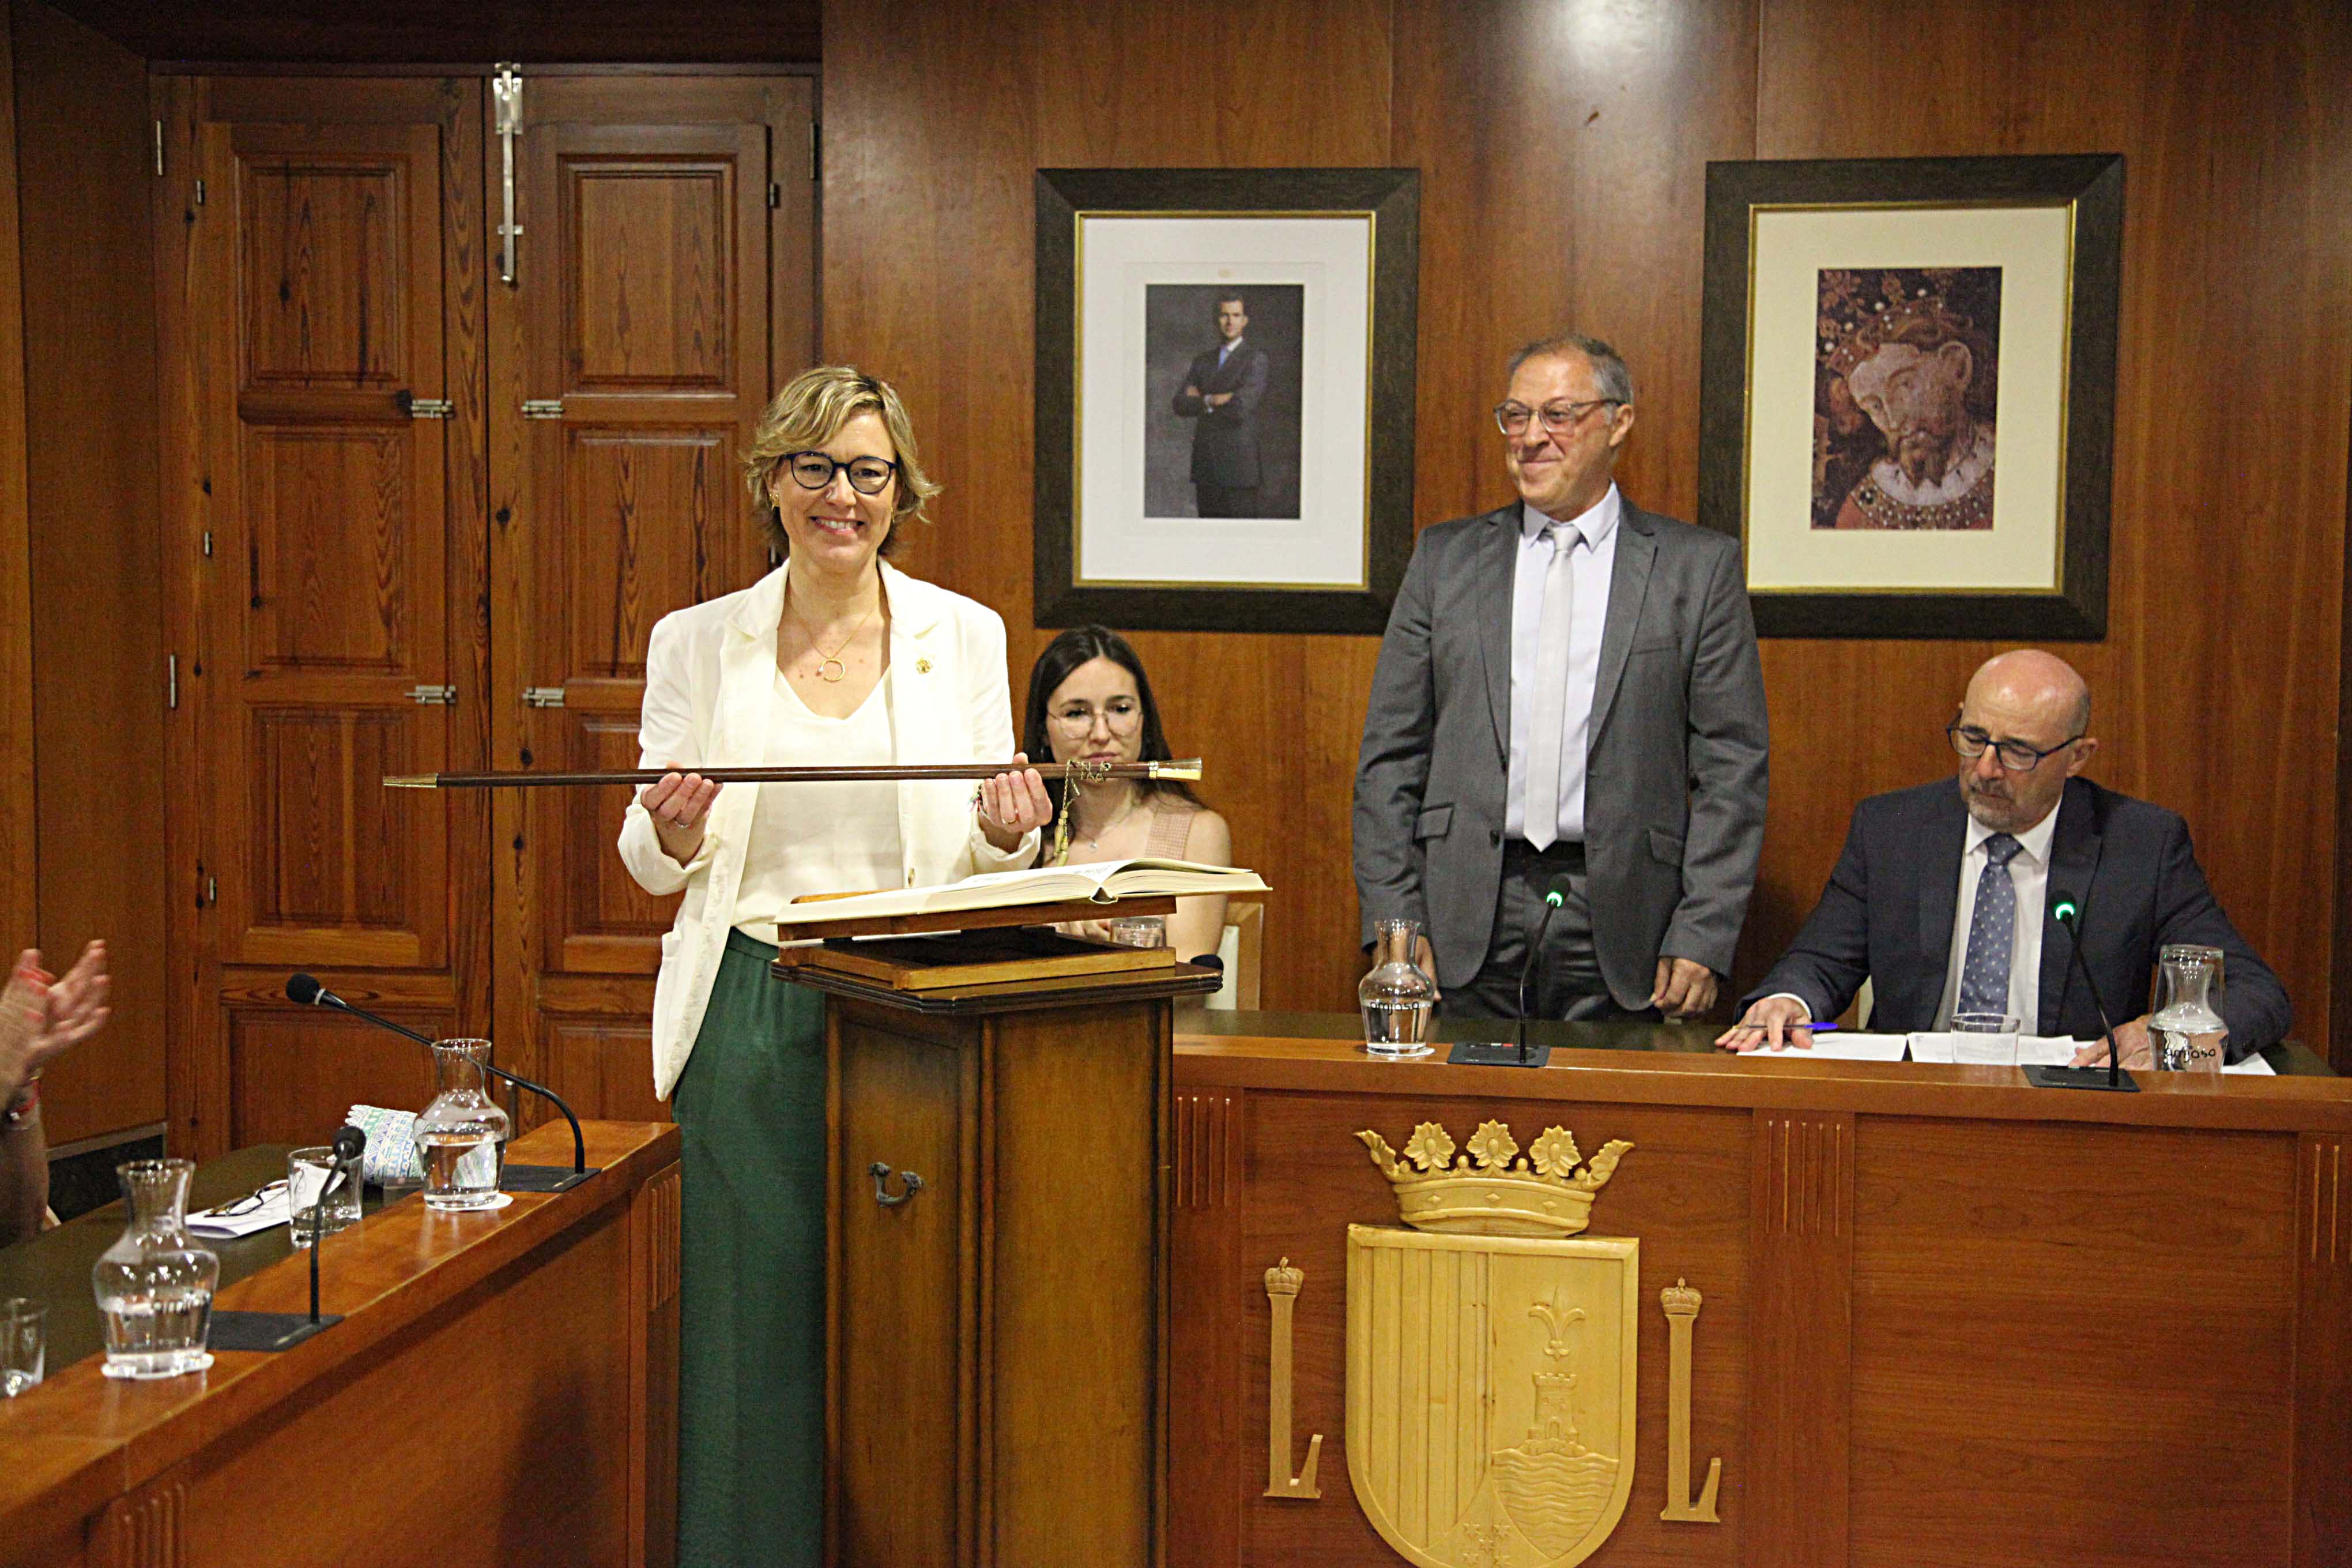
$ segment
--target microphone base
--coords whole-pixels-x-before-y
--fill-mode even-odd
[[[1461,1042],[1453,1046],[1445,1060],[1452,1065],[1540,1068],[1547,1064],[1550,1048],[1547,1044],[1528,1046],[1523,1056],[1519,1047],[1510,1042]]]
[[[501,1191],[511,1193],[551,1194],[570,1190],[600,1173],[601,1167],[591,1167],[576,1173],[568,1167],[509,1164],[504,1167],[499,1184]]]
[[[305,1313],[284,1313],[215,1310],[210,1318],[209,1349],[215,1352],[229,1351],[273,1352],[286,1351],[342,1321],[341,1314],[322,1314],[315,1322]]]
[[[2105,1066],[2084,1067],[2030,1066],[2022,1069],[2027,1081],[2034,1087],[2120,1092],[2139,1092],[2139,1088],[2128,1068],[2118,1072],[2115,1083],[2109,1081],[2109,1068]]]

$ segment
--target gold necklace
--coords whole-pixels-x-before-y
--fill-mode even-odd
[[[839,656],[878,610],[881,601],[878,590],[876,602],[831,654],[825,653],[817,640],[814,626],[793,607],[787,593],[786,610],[802,620],[803,627],[810,638],[812,650],[819,653],[821,662],[814,673],[820,679],[829,683],[839,683],[845,679],[845,668]]]

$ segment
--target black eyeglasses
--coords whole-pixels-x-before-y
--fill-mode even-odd
[[[899,468],[896,461],[861,456],[843,463],[818,450],[790,454],[784,461],[796,485],[812,491],[827,489],[836,472],[846,471],[852,489],[868,497],[881,494]]]
[[[1608,397],[1578,402],[1551,404],[1538,411],[1508,400],[1494,408],[1494,416],[1498,428],[1504,435],[1517,437],[1526,432],[1532,417],[1539,417],[1546,431],[1557,436],[1580,421],[1588,409],[1608,405],[1622,405],[1622,401]]]
[[[1946,733],[1955,752],[1963,758],[1972,760],[1981,757],[1989,748],[1996,752],[1999,763],[2007,772],[2019,773],[2033,771],[2042,760],[2081,741],[2084,736],[2080,733],[2047,749],[2037,749],[2021,741],[2012,739],[1995,742],[1986,730],[1956,722],[1947,726]]]

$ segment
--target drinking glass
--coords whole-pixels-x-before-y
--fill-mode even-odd
[[[1988,1013],[1956,1014],[1950,1022],[1955,1064],[2016,1067],[2019,1060],[2020,1021],[2017,1017]]]
[[[1109,939],[1113,944],[1140,949],[1156,949],[1166,945],[1164,919],[1158,916],[1138,916],[1114,920],[1109,926]]]
[[[316,1227],[330,1235],[358,1222],[362,1215],[362,1181],[357,1168],[343,1172],[331,1147],[318,1146],[297,1149],[289,1153],[288,1166],[289,1239],[295,1247],[309,1247]],[[320,1194],[331,1184],[321,1213],[313,1214]]]
[[[0,1396],[15,1397],[44,1381],[47,1302],[25,1298],[0,1299]]]

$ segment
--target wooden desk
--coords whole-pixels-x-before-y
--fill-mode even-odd
[[[510,1207],[482,1214],[436,1215],[412,1195],[326,1241],[322,1306],[345,1321],[284,1354],[220,1352],[208,1373],[149,1384],[107,1381],[94,1356],[52,1371],[43,1386],[0,1406],[0,1540],[12,1564],[158,1568],[292,1563],[664,1564],[674,1559],[678,1131],[669,1125],[589,1122],[584,1129],[597,1177],[567,1194],[515,1195]],[[307,1310],[307,1258],[295,1254],[222,1288],[215,1304],[227,1310]],[[569,1163],[570,1131],[557,1123],[516,1140],[517,1161]]]
[[[1840,1565],[2333,1564],[2352,1562],[2352,1214],[2345,1207],[2352,1089],[2295,1047],[2272,1058],[2290,1076],[2204,1081],[2143,1073],[2137,1096],[2033,1089],[2014,1069],[1736,1059],[1705,1047],[1711,1029],[1549,1026],[1552,1064],[1537,1070],[1368,1059],[1353,1020],[1215,1015],[1179,1037],[1176,1064],[1171,1564],[1395,1564],[1356,1494],[1348,1448],[1349,1226],[1398,1226],[1398,1201],[1355,1135],[1374,1129],[1400,1150],[1420,1122],[1437,1121],[1461,1144],[1486,1120],[1505,1122],[1524,1150],[1549,1126],[1567,1127],[1588,1152],[1614,1138],[1634,1145],[1594,1204],[1590,1236],[1638,1237],[1640,1326],[1630,1500],[1588,1563]],[[1719,1523],[1661,1519],[1669,1506],[1670,1338],[1660,1293],[1681,1279],[1705,1295],[1690,1333],[1688,1489],[1720,1458]],[[1304,1277],[1294,1303],[1287,1477],[1322,1436],[1318,1497],[1269,1497],[1275,1323],[1267,1271],[1286,1258]],[[1476,1550],[1438,1542],[1426,1561],[1474,1563]]]

